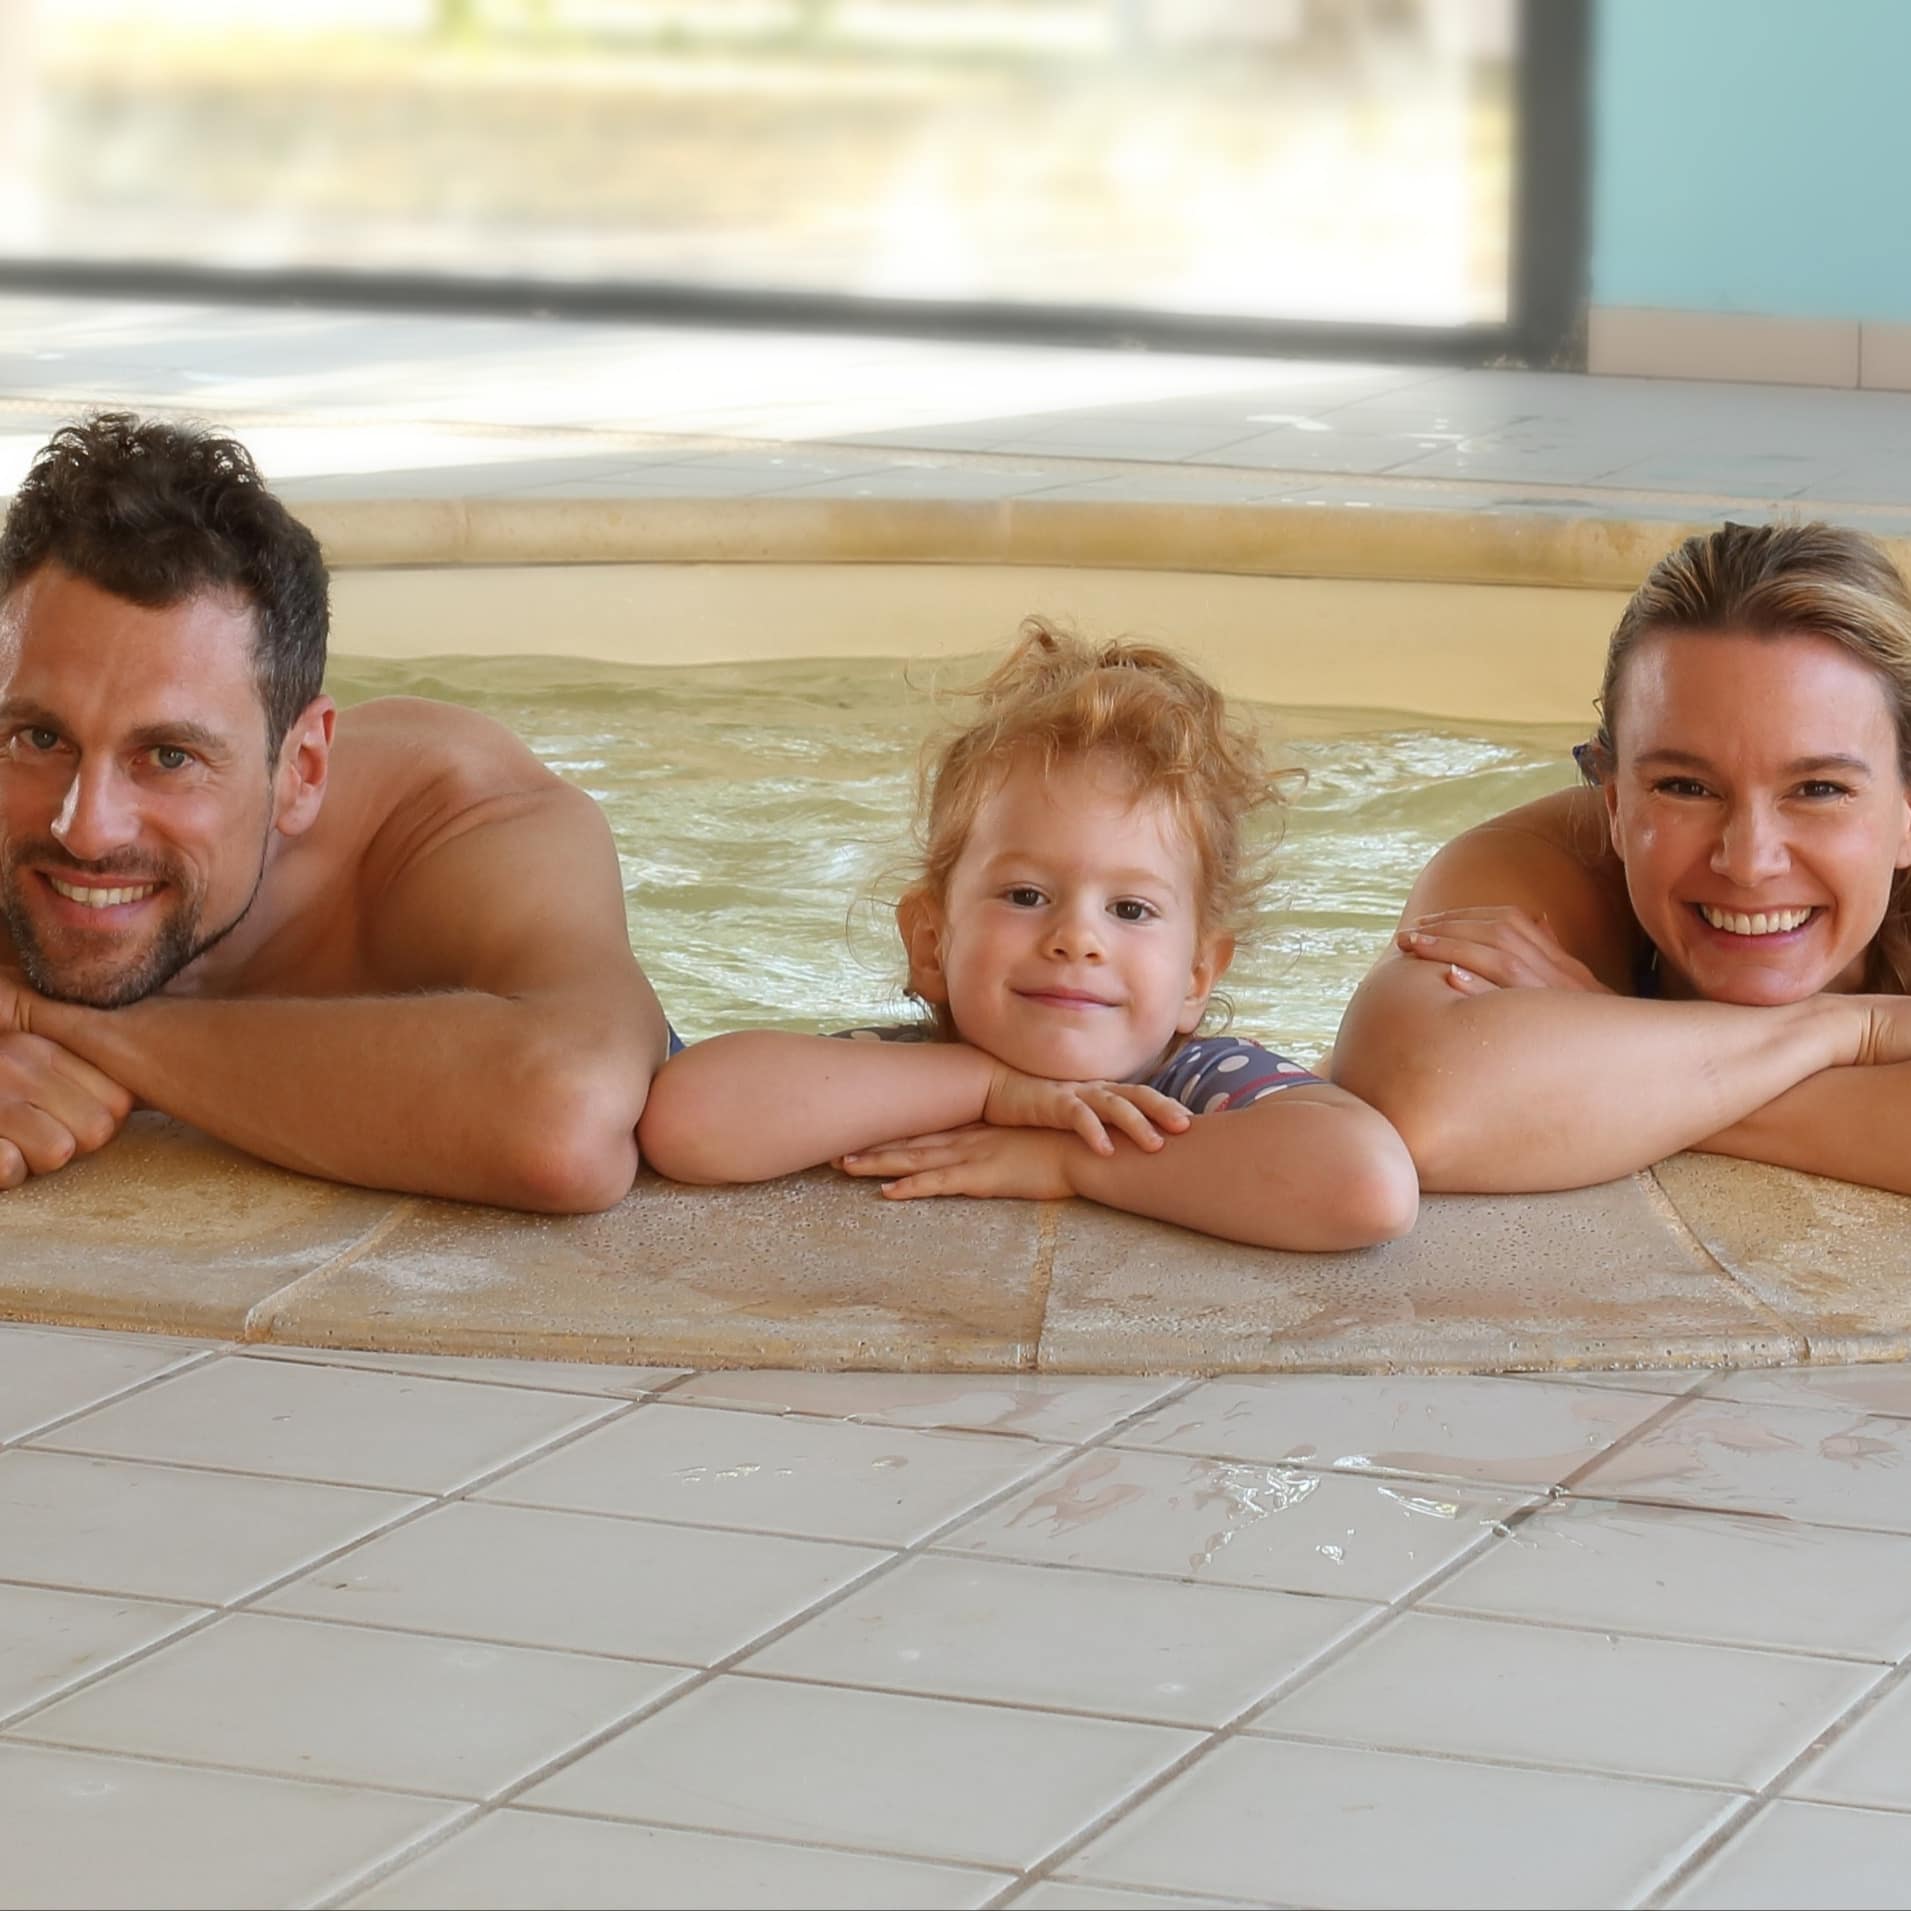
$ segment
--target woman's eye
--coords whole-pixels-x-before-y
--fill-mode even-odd
[[[1138,922],[1151,919],[1156,913],[1150,905],[1137,899],[1122,899],[1111,905],[1113,914],[1120,920],[1128,922]]]
[[[1703,797],[1710,794],[1705,785],[1692,778],[1664,778],[1654,783],[1652,787],[1655,793],[1679,797]]]

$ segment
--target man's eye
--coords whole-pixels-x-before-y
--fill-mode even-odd
[[[1033,908],[1041,906],[1044,900],[1043,892],[1034,887],[1024,885],[1010,888],[1005,894],[1005,899],[1015,906],[1022,908]]]
[[[163,771],[172,772],[182,769],[193,761],[191,753],[177,746],[155,746],[151,752],[151,758],[156,767]]]
[[[19,733],[33,751],[45,753],[58,747],[60,740],[58,732],[43,726],[31,726]]]
[[[1799,795],[1819,800],[1842,798],[1850,793],[1847,786],[1826,779],[1814,779],[1800,786]]]

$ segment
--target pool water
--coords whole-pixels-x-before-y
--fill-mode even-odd
[[[620,849],[632,942],[676,1026],[689,1039],[749,1025],[821,1030],[903,1014],[900,950],[889,909],[906,868],[919,742],[964,707],[939,693],[976,681],[988,659],[907,665],[893,660],[831,660],[657,669],[541,657],[375,661],[336,658],[328,687],[343,705],[388,693],[439,697],[481,710],[511,726],[551,768],[588,790],[606,810]],[[1574,780],[1568,750],[1585,730],[1556,725],[1509,726],[1246,705],[1267,722],[1274,761],[1305,769],[1306,782],[1285,814],[1276,880],[1261,933],[1243,942],[1225,985],[1238,1030],[1308,1059],[1330,1044],[1346,999],[1390,932],[1411,879],[1436,848],[1463,828]]]

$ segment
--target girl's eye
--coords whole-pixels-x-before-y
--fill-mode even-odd
[[[1111,905],[1112,913],[1120,920],[1127,922],[1138,922],[1152,919],[1156,912],[1150,905],[1137,899],[1120,899]]]
[[[1023,885],[1010,888],[1006,893],[1005,899],[1018,908],[1033,908],[1041,906],[1044,900],[1043,892],[1032,886]]]

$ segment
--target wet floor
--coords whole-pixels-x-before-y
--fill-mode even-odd
[[[1736,1374],[1169,1379],[723,1373],[275,1350],[8,1325],[0,1337],[0,1903],[414,1905],[1901,1904],[1911,1836],[1911,1371],[1886,1367]]]

